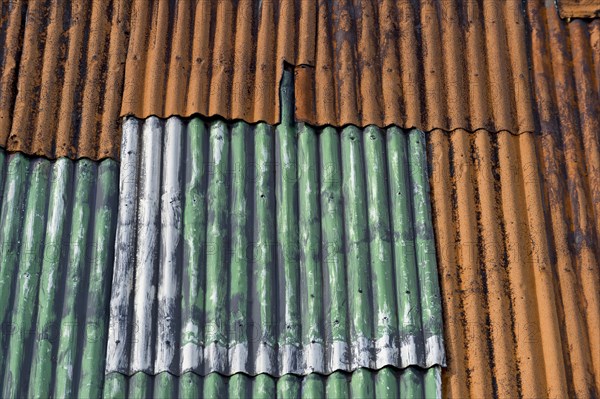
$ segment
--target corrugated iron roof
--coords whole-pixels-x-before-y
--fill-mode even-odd
[[[598,397],[598,337],[594,329],[598,321],[598,243],[594,229],[585,244],[577,237],[577,216],[590,211],[590,201],[564,189],[557,177],[571,183],[584,175],[574,177],[567,173],[549,174],[543,154],[546,138],[526,134],[516,137],[506,133],[495,135],[483,131],[472,134],[461,130],[451,133],[436,131],[429,138],[433,211],[444,311],[448,366],[444,374],[444,397]]]
[[[100,159],[108,157],[117,158],[119,141],[119,119],[130,13],[129,1],[121,0],[68,1],[18,0],[4,0],[1,5],[0,32],[0,145],[8,150],[43,156],[53,159],[60,157]]]
[[[597,0],[556,0],[561,17],[566,18],[587,18],[600,17],[600,5]]]
[[[75,1],[9,0],[2,2],[0,34],[0,145],[9,150],[50,157],[118,158],[120,137],[118,114],[142,117],[198,114],[274,124],[279,121],[279,86],[285,62],[296,67],[296,119],[316,125],[398,126],[428,131],[435,128],[521,132],[534,130],[527,58],[525,27],[521,1],[492,2],[480,0],[383,2],[363,0],[357,2],[277,1],[149,1]]]
[[[41,158],[29,158],[20,154],[8,154],[0,149],[0,192],[1,196],[0,237],[0,368],[0,397],[97,397],[102,393],[110,291],[117,212],[116,204],[117,198],[118,164],[110,159],[98,164],[88,160],[72,161],[62,158],[54,162]]]
[[[395,127],[384,132],[376,127],[316,130],[305,125],[282,124],[275,128],[265,124],[210,122],[197,118],[188,121],[173,117],[164,122],[153,116],[143,122],[131,117],[124,122],[121,194],[107,368],[108,373],[116,371],[130,375],[140,371],[150,374],[168,371],[176,375],[192,370],[203,376],[214,371],[226,375],[242,372],[252,375],[267,373],[271,375],[323,373],[369,368],[443,365],[445,361],[441,331],[441,315],[432,228],[430,222],[424,133],[417,131],[406,133]]]
[[[166,2],[138,0],[134,6],[130,45],[128,53],[122,114],[141,117],[201,114],[255,122],[264,121],[273,124],[279,121],[278,87],[285,62],[296,66],[296,119],[315,125],[396,126],[429,130],[433,128],[507,130],[515,134],[534,130],[526,45],[526,33],[521,1],[418,1],[384,2],[365,0],[355,2],[275,1]]]
[[[225,377],[217,373],[212,373],[204,378],[192,373],[186,373],[179,378],[167,373],[162,373],[154,377],[140,372],[129,378],[117,373],[107,376],[104,394],[104,398],[144,398],[148,397],[171,398],[179,397],[184,398],[225,398],[388,398],[412,397],[441,399],[441,371],[438,366],[425,370],[413,367],[402,370],[387,368],[377,371],[361,369],[352,373],[336,372],[328,376],[313,374],[303,377],[287,375],[278,379],[264,374],[255,377],[239,374],[229,377]]]
[[[538,133],[515,137],[504,134],[435,131],[428,137],[435,232],[443,300],[448,366],[444,374],[444,392],[446,397],[598,397],[600,390],[600,302],[599,294],[600,234],[600,153],[599,148],[600,20],[560,21],[553,2],[531,1],[526,3],[530,35]]]

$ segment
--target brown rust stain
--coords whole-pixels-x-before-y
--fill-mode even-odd
[[[250,0],[194,1],[133,0],[81,1],[4,0],[2,7],[3,64],[0,73],[0,144],[11,150],[51,157],[117,157],[120,138],[119,116],[219,115],[226,118],[277,123],[280,119],[278,89],[285,62],[295,67],[296,119],[316,125],[366,125],[414,127],[427,131],[435,129],[523,133],[535,131],[527,56],[525,20],[519,0],[497,2],[463,0],[375,1],[370,0],[348,1],[287,0],[255,2]]]
[[[310,21],[315,11],[311,2],[295,3],[289,0],[277,2],[267,1],[259,3],[250,0],[209,2],[203,1],[177,2],[147,1],[139,0],[134,3],[131,19],[132,30],[126,64],[125,81],[121,114],[142,117],[153,115],[164,117],[175,115],[189,116],[195,114],[210,116],[218,115],[230,119],[242,119],[249,122],[266,121],[274,124],[279,118],[278,84],[282,75],[284,62],[312,65],[311,38],[314,47],[314,21]]]
[[[600,117],[600,96],[598,88],[599,68],[597,49],[598,21],[587,21],[577,20],[567,23],[561,20],[552,7],[544,9],[533,2],[528,8],[533,30],[532,38],[534,79],[537,103],[540,114],[542,137],[540,146],[545,168],[544,173],[548,188],[548,202],[552,210],[551,215],[559,267],[558,272],[565,282],[560,288],[578,296],[564,295],[565,316],[572,350],[571,362],[574,372],[574,386],[577,393],[583,395],[587,392],[590,379],[600,385],[600,296],[598,289],[600,282],[600,188],[600,151],[599,147]],[[550,115],[555,115],[554,123],[549,123]],[[586,309],[587,317],[582,317],[582,309]],[[589,341],[589,346],[580,344]]]

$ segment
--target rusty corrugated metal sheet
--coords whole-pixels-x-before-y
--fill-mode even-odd
[[[74,161],[64,158],[54,161],[38,157],[28,157],[18,153],[10,154],[0,149],[0,396],[4,398],[38,397],[100,397],[103,386],[109,303],[117,214],[119,164],[112,159],[98,163],[86,159]]]
[[[561,17],[566,18],[585,18],[600,17],[600,3],[596,0],[557,0],[557,3]]]
[[[330,2],[313,0],[253,2],[249,0],[178,2],[138,0],[134,5],[125,81],[122,114],[140,117],[203,114],[253,122],[264,121],[273,124],[279,121],[278,87],[285,61],[296,66],[296,119],[316,125],[367,125],[413,127],[428,131],[434,128],[501,131],[506,130],[516,134],[534,130],[527,58],[525,24],[521,1],[374,1],[370,0]]]
[[[563,173],[553,176],[547,174],[541,153],[542,138],[527,134],[515,136],[505,132],[497,135],[482,131],[472,134],[461,130],[451,133],[435,131],[429,137],[433,210],[444,312],[448,365],[444,373],[444,390],[447,397],[598,397],[598,336],[595,332],[599,317],[598,296],[598,244],[596,231],[592,228],[584,241],[577,234],[577,214],[590,212],[589,198],[578,198],[579,204],[571,201],[572,192],[552,188],[553,179],[560,178],[572,183],[573,177]],[[555,198],[548,203],[548,195]]]
[[[1,37],[3,41],[0,88],[0,145],[10,150],[51,157],[117,158],[119,138],[118,113],[141,117],[197,114],[272,123],[279,122],[278,90],[285,62],[296,66],[297,106],[295,119],[317,125],[397,126],[428,131],[434,128],[522,132],[533,130],[523,14],[520,1],[495,2],[479,1],[417,1],[385,2],[363,0],[358,2],[276,1],[136,1],[133,5],[123,0],[84,2],[6,0],[2,4]]]
[[[11,150],[53,158],[61,157],[98,159],[109,157],[116,158],[120,141],[119,120],[126,48],[128,40],[129,0],[82,1],[4,0],[1,5],[0,30],[0,146]]]
[[[599,286],[600,234],[600,171],[599,133],[600,20],[560,21],[553,2],[532,1],[527,3],[535,96],[535,109],[539,122],[538,133],[516,136],[502,134],[435,131],[428,137],[434,222],[444,309],[448,367],[444,374],[444,390],[447,397],[598,397],[600,390],[600,312]]]

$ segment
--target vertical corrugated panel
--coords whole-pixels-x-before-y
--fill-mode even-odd
[[[320,131],[304,126],[281,125],[275,129],[270,126],[172,118],[165,121],[153,117],[143,122],[129,117],[124,123],[123,155],[116,263],[114,280],[107,371],[159,373],[167,370],[176,375],[191,370],[203,375],[216,371],[227,375],[239,372],[251,374],[324,373],[368,367],[419,365],[425,367],[444,363],[435,250],[429,208],[424,134],[415,131],[346,128],[339,132],[329,127]]]
[[[559,289],[566,340],[569,350],[565,355],[573,376],[567,374],[569,386],[578,396],[600,396],[600,274],[600,20],[575,20],[569,23],[560,19],[554,7],[537,1],[527,5],[532,29],[531,42],[533,58],[534,84],[540,123],[541,136],[537,143],[540,163],[546,189],[547,221],[552,260],[560,283]]]
[[[430,176],[438,258],[444,309],[448,367],[444,375],[444,394],[449,397],[597,397],[600,393],[600,279],[600,138],[600,20],[560,21],[554,2],[536,0],[525,3],[531,32],[529,41],[538,133],[515,137],[505,133],[499,135],[481,131],[473,135],[461,130],[451,133],[436,131],[429,138]]]
[[[349,1],[286,0],[282,1],[157,1],[137,0],[132,4],[131,29],[121,113],[141,118],[202,115],[274,124],[280,121],[278,89],[285,62],[295,66],[297,95],[296,119],[317,126],[376,125],[383,128],[391,125],[428,131],[434,128],[501,131],[506,130],[516,134],[534,131],[534,123],[527,57],[525,21],[522,2],[518,0],[394,1],[357,0]]]
[[[582,252],[576,247],[577,236],[568,237],[565,232],[576,219],[565,218],[573,209],[566,190],[555,192],[551,185],[556,175],[544,174],[545,161],[536,147],[543,144],[544,136],[500,134],[435,131],[429,138],[432,198],[444,312],[448,367],[444,374],[444,390],[447,397],[598,397],[597,375],[594,370],[596,335],[587,332],[599,315],[595,303],[589,300],[588,284],[597,286],[597,242],[589,251],[590,263],[582,263]],[[572,176],[562,175],[562,179],[570,184]],[[546,201],[555,195],[558,202]]]
[[[54,162],[39,158],[29,158],[20,154],[9,154],[2,151],[0,155],[0,192],[1,196],[0,237],[0,342],[1,397],[98,397],[102,391],[112,269],[117,213],[118,164],[110,159],[98,164],[88,160],[72,161],[62,158]]]
[[[282,86],[284,123],[276,127],[265,124],[228,123],[218,120],[168,118],[125,119],[123,133],[121,191],[107,368],[110,372],[158,374],[167,370],[176,376],[190,370],[204,376],[212,372],[280,375],[322,373],[369,368],[443,365],[445,361],[441,329],[441,312],[429,198],[424,134],[416,130],[367,128],[319,129],[291,123],[293,109],[291,75],[286,73]]]
[[[126,377],[118,373],[108,374],[103,398],[145,398],[149,397],[166,398],[279,398],[434,398],[441,399],[441,367],[434,367],[424,370],[414,367],[402,370],[387,368],[376,371],[361,369],[351,373],[335,372],[328,376],[313,374],[303,377],[292,375],[275,378],[264,374],[253,377],[242,374],[227,377],[214,373],[201,377],[193,373],[185,373],[178,378],[166,372],[154,376],[138,373],[131,377]]]
[[[130,2],[125,0],[64,1],[24,0],[2,0],[0,7],[0,131],[0,146],[9,150],[55,158],[62,157],[100,159],[109,157],[117,158],[119,142],[119,120],[130,16]]]

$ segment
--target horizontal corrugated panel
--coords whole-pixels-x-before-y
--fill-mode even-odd
[[[526,41],[525,19],[521,1],[386,1],[367,0],[331,2],[311,0],[261,1],[157,1],[137,0],[133,6],[129,47],[127,58],[122,114],[140,117],[202,114],[254,122],[263,121],[273,124],[279,121],[279,88],[284,62],[296,66],[296,119],[315,125],[397,126],[428,131],[435,128],[500,131],[504,129],[515,134],[534,130]]]
[[[521,1],[510,0],[504,1],[453,0],[435,1],[364,1],[318,2],[315,67],[297,69],[297,119],[320,125],[327,124],[338,126],[346,124],[413,127],[428,131],[437,128],[448,130],[460,128],[472,131],[483,128],[492,131],[506,130],[516,134],[534,130],[527,59],[525,20]]]
[[[263,374],[253,377],[242,374],[227,377],[214,373],[201,377],[192,373],[187,373],[178,378],[165,372],[153,377],[139,372],[130,378],[117,373],[107,376],[103,398],[146,398],[150,397],[165,398],[298,398],[432,398],[441,399],[441,371],[439,367],[434,367],[425,371],[414,367],[403,370],[387,368],[377,371],[361,369],[352,373],[336,372],[328,376],[313,374],[303,377],[288,375],[280,378],[276,378]]]
[[[557,0],[557,3],[561,18],[589,18],[600,17],[600,5],[597,0]]]
[[[279,87],[285,61],[296,68],[296,119],[316,125],[397,126],[428,131],[435,128],[521,132],[534,131],[530,94],[524,15],[520,1],[495,2],[462,0],[436,2],[424,1],[381,2],[369,0],[354,2],[280,1],[134,1],[29,1],[4,0],[1,7],[0,26],[0,145],[9,150],[50,157],[118,158],[120,135],[118,114],[141,117],[197,114],[273,124],[279,122]]]
[[[0,190],[1,198],[0,235],[0,366],[1,373],[0,390],[2,397],[98,397],[102,391],[112,269],[117,213],[118,164],[110,159],[98,164],[88,160],[72,161],[62,158],[54,162],[41,158],[29,158],[20,154],[9,154],[0,150]]]
[[[441,330],[441,314],[434,241],[430,217],[424,134],[416,130],[357,128],[315,130],[307,125],[286,123],[275,128],[265,124],[253,125],[172,117],[166,121],[154,117],[141,121],[131,117],[124,121],[119,219],[108,353],[107,372],[158,374],[167,370],[176,376],[191,370],[203,376],[212,372],[280,375],[318,373],[369,368],[443,365],[445,361]]]
[[[108,157],[117,158],[120,139],[119,119],[129,24],[129,1],[123,0],[66,1],[20,0],[3,0],[1,5],[0,28],[0,146],[9,150],[55,158],[60,157],[100,159]]]
[[[474,397],[598,397],[597,349],[598,337],[596,328],[600,312],[598,305],[598,234],[590,223],[594,221],[589,197],[583,195],[589,188],[583,175],[570,175],[565,164],[557,166],[561,159],[542,156],[548,137],[526,134],[516,137],[504,132],[498,135],[482,131],[472,134],[464,131],[448,132],[434,131],[429,138],[433,211],[444,311],[444,323],[449,367],[444,374],[444,396],[457,398]],[[575,190],[565,190],[564,184],[572,185],[581,181],[581,195]],[[578,223],[588,225],[587,236],[578,234]],[[567,155],[569,144],[566,138],[560,145]],[[579,162],[583,173],[585,156],[582,151]],[[557,174],[548,173],[549,167],[558,167]],[[554,166],[545,164],[550,158]]]

